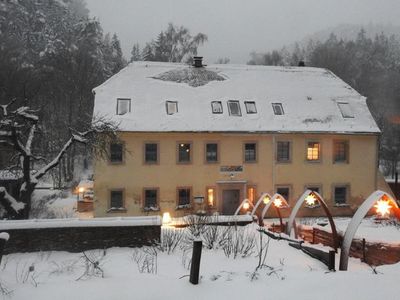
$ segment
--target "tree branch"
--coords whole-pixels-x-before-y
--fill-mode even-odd
[[[0,202],[8,213],[13,216],[17,216],[21,210],[23,210],[25,206],[25,204],[21,202],[16,201],[6,190],[4,187],[0,187]]]

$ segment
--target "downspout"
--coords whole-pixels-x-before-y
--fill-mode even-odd
[[[275,192],[275,168],[276,164],[275,159],[276,139],[275,135],[273,135],[272,138],[272,191],[271,191],[273,195]]]

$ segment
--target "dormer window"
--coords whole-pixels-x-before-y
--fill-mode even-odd
[[[338,102],[337,104],[341,112],[343,118],[354,118],[354,116],[353,112],[349,103],[345,102]]]
[[[117,107],[116,111],[117,115],[123,115],[129,112],[131,112],[131,99],[123,98],[118,98],[117,101]]]
[[[247,113],[248,114],[253,114],[257,113],[256,105],[254,101],[245,101],[245,105]]]
[[[229,115],[234,116],[241,116],[241,113],[239,101],[234,100],[230,100],[229,102],[228,100],[228,105]]]
[[[166,101],[166,110],[168,115],[170,115],[174,114],[178,112],[178,102],[176,101]]]
[[[284,111],[283,108],[282,103],[272,103],[273,110],[275,115],[284,115]]]
[[[212,109],[212,113],[215,114],[222,114],[223,112],[222,102],[220,101],[212,101],[211,103]]]

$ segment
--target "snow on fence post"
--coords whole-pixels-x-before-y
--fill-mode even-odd
[[[202,246],[202,241],[194,241],[193,244],[193,249],[191,265],[190,278],[190,282],[193,284],[198,284],[199,278],[200,262],[201,258]]]
[[[1,232],[3,233],[0,233],[0,264],[2,259],[3,253],[3,252],[5,245],[9,238],[9,234],[5,232]]]

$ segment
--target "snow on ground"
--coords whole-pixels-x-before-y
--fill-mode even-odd
[[[9,299],[97,299],[265,299],[352,299],[374,299],[381,297],[388,299],[398,299],[397,285],[400,272],[400,264],[377,267],[378,275],[368,266],[355,259],[350,259],[349,272],[329,272],[323,264],[309,257],[300,251],[288,246],[287,242],[270,240],[266,262],[271,268],[260,269],[251,280],[251,276],[259,262],[255,253],[245,258],[227,258],[221,249],[203,250],[200,269],[201,279],[198,286],[190,284],[187,276],[182,277],[189,274],[188,263],[192,252],[179,249],[169,255],[165,252],[157,252],[157,274],[139,273],[137,264],[132,258],[135,249],[125,248],[116,248],[108,249],[106,255],[100,265],[104,272],[104,277],[90,277],[77,281],[84,271],[85,265],[81,253],[47,252],[24,254],[13,254],[4,256],[0,270],[0,283],[11,292]],[[253,223],[245,228],[246,236],[254,234],[258,237],[257,228]],[[97,250],[89,252],[100,255],[103,251]],[[29,267],[33,265],[34,270],[29,273]]]

